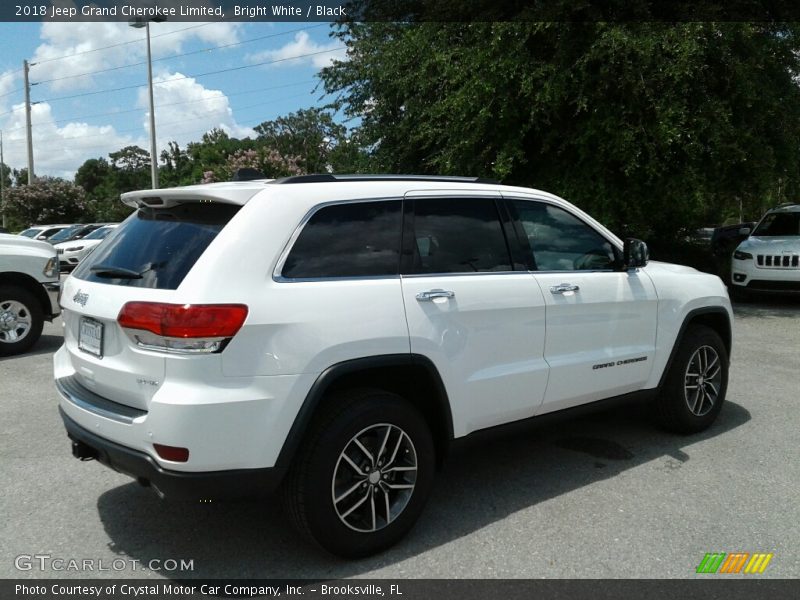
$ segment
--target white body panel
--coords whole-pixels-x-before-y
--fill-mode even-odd
[[[456,435],[625,392],[657,386],[685,316],[694,308],[721,307],[733,318],[725,289],[718,278],[685,268],[653,263],[635,273],[494,273],[286,281],[276,276],[276,267],[304,218],[322,203],[363,199],[401,198],[437,187],[459,193],[548,199],[583,219],[620,249],[621,241],[594,220],[562,200],[545,193],[490,184],[392,181],[367,183],[349,182],[275,185],[247,182],[125,194],[126,203],[180,203],[193,198],[244,205],[195,263],[176,290],[154,289],[85,281],[70,275],[63,289],[65,344],[54,356],[55,378],[71,377],[95,394],[146,413],[127,424],[83,409],[62,396],[61,408],[79,425],[107,439],[148,454],[166,469],[198,472],[272,466],[316,378],[329,367],[351,359],[413,353],[427,357],[436,366],[448,395]],[[245,323],[222,352],[203,356],[172,354],[137,347],[116,322],[121,307],[131,301],[195,304],[239,303],[250,309]],[[102,359],[78,349],[77,338],[81,317],[90,317],[105,325],[104,352]],[[153,442],[191,449],[187,463],[171,463],[156,457]],[[548,287],[570,281],[582,288],[574,297],[553,297]],[[454,298],[418,303],[416,294],[437,289],[453,291]],[[647,360],[598,370],[592,365],[642,356]]]
[[[626,272],[577,272],[536,273],[535,277],[542,288],[547,310],[547,338],[545,356],[550,368],[550,378],[541,413],[549,412],[641,389],[648,380],[652,368],[656,338],[658,301],[654,286],[649,277],[640,271]],[[566,283],[580,288],[574,292],[554,293],[550,290]]]
[[[56,256],[53,246],[44,241],[33,240],[23,236],[8,234],[0,234],[0,273],[7,272],[12,272],[24,274],[42,283],[49,281],[58,281],[58,276],[48,278],[43,271],[48,261]]]
[[[544,303],[539,287],[527,272],[516,273],[413,276],[403,278],[403,292],[408,322],[411,352],[430,358],[446,383],[450,399],[454,432],[458,437],[475,430],[532,416],[542,402],[547,382],[547,365],[544,359],[545,324]],[[438,298],[427,301],[417,300],[417,294],[433,290],[445,290],[454,293],[453,298]]]

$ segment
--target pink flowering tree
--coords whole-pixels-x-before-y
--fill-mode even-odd
[[[33,224],[48,224],[78,222],[93,218],[88,212],[88,206],[83,188],[68,181],[59,178],[43,177],[28,185],[22,185],[6,189],[2,207],[12,230],[23,229]]]

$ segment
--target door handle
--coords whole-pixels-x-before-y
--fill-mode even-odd
[[[436,298],[452,298],[456,295],[453,291],[439,290],[431,290],[429,291],[421,292],[416,295],[416,299],[419,301],[430,301]]]
[[[567,292],[576,292],[580,290],[579,286],[567,283],[563,283],[556,286],[549,287],[552,294],[563,294]]]

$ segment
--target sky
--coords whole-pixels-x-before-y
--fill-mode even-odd
[[[146,32],[123,23],[82,22],[0,23],[0,118],[5,164],[17,169],[27,167],[23,71],[23,59],[30,61],[34,170],[37,176],[48,175],[72,179],[79,166],[89,158],[100,158],[131,144],[149,150],[150,144]],[[305,108],[324,105],[328,100],[316,74],[332,60],[346,58],[338,39],[330,37],[331,26],[326,23],[219,22],[215,23],[167,22],[150,24],[158,153],[174,140],[183,148],[213,128],[222,128],[233,137],[255,136],[252,128],[263,122]]]

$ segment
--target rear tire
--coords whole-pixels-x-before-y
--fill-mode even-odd
[[[8,356],[23,353],[30,349],[40,337],[43,328],[44,318],[42,307],[36,297],[26,289],[12,285],[2,285],[0,289],[0,356]]]
[[[322,412],[314,421],[284,484],[282,492],[284,505],[296,527],[303,535],[331,553],[346,558],[364,557],[381,551],[397,543],[412,527],[421,513],[432,487],[436,462],[434,444],[428,424],[419,412],[400,396],[375,389],[348,390],[330,398]]]
[[[692,325],[686,330],[668,373],[664,386],[656,400],[656,414],[661,424],[669,430],[686,434],[699,432],[708,428],[716,419],[721,409],[726,395],[728,379],[728,356],[726,348],[720,336],[711,328],[701,325]]]

